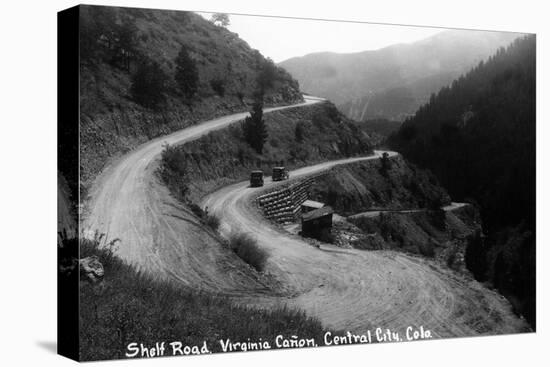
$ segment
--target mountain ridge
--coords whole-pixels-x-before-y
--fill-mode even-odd
[[[407,119],[398,131],[390,136],[388,144],[418,165],[431,170],[438,178],[454,199],[473,202],[480,207],[486,235],[485,242],[472,249],[469,267],[479,281],[489,281],[503,294],[509,298],[518,312],[523,314],[534,328],[536,321],[535,303],[536,199],[536,36],[530,35],[516,40],[505,49],[501,48],[485,62],[480,64],[431,97],[429,102],[422,106],[413,117]]]
[[[499,47],[507,45],[521,34],[505,32],[446,30],[424,39],[411,43],[401,43],[387,46],[379,49],[350,53],[340,53],[322,52],[289,59],[278,64],[298,80],[303,90],[332,100],[348,117],[359,120],[369,99],[364,98],[370,93],[377,95],[390,92],[395,88],[407,87],[414,103],[390,108],[378,108],[382,111],[376,111],[375,106],[369,105],[373,112],[367,114],[369,118],[384,118],[402,120],[428,99],[430,94],[435,92],[479,62],[490,56]],[[425,78],[435,78],[428,86],[421,91],[416,90]]]

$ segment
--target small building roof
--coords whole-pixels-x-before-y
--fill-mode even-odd
[[[304,221],[308,221],[322,217],[328,215],[332,215],[334,211],[333,210],[330,206],[326,206],[321,208],[320,208],[309,212],[302,215],[302,220]]]
[[[323,203],[312,200],[306,200],[300,205],[303,206],[312,208],[316,208],[316,209],[324,207],[326,205]]]

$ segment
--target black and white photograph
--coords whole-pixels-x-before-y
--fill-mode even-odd
[[[367,355],[382,351],[390,359],[417,345],[435,350],[448,345],[439,366],[464,357],[491,365],[490,354],[509,338],[535,343],[541,333],[540,250],[540,222],[537,165],[541,121],[538,112],[541,36],[536,27],[498,27],[460,23],[404,21],[368,16],[368,5],[354,19],[296,12],[231,10],[229,4],[216,9],[179,3],[173,8],[129,2],[59,6],[48,15],[56,38],[49,59],[51,95],[47,139],[54,151],[56,193],[49,192],[49,228],[56,219],[56,249],[48,235],[50,281],[52,338],[35,342],[37,348],[62,360],[89,361],[146,360],[223,364],[235,354],[246,365],[248,358],[262,358],[260,364],[281,353],[303,356],[295,363],[320,363],[328,351],[355,351],[356,358],[332,363],[371,364]],[[483,350],[486,342],[494,344],[482,358],[459,344],[469,339]],[[47,157],[34,152],[34,166]],[[27,212],[42,203],[25,204]],[[531,361],[531,354],[519,355],[520,360]],[[20,257],[33,256],[28,248]]]
[[[329,21],[83,5],[60,14],[60,24],[69,13],[78,17],[79,121],[60,121],[59,220],[60,282],[78,277],[78,360],[150,357],[415,340],[534,332],[535,328],[535,34],[430,28]],[[348,37],[355,43],[358,36],[372,39],[373,50],[341,53],[338,39]],[[298,29],[307,29],[304,38],[322,39],[325,52],[308,53],[302,39],[293,40]],[[256,50],[245,41],[249,31],[254,29]],[[277,34],[276,43],[267,35]]]

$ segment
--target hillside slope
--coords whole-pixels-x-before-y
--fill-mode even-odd
[[[349,117],[359,120],[370,118],[385,117],[389,119],[401,119],[412,112],[428,99],[430,95],[491,54],[499,47],[507,45],[520,34],[496,32],[449,30],[420,41],[408,44],[399,44],[376,50],[345,54],[339,54],[327,52],[311,54],[283,61],[279,65],[289,71],[300,83],[303,90],[334,101]]]
[[[251,170],[261,169],[267,177],[271,174],[272,167],[282,165],[292,169],[324,161],[372,153],[372,145],[369,136],[361,131],[352,123],[339,113],[335,106],[328,101],[305,107],[274,112],[265,115],[268,137],[263,153],[259,155],[246,143],[240,123],[222,130],[213,132],[195,141],[164,150],[162,165],[167,171],[165,183],[180,200],[186,195],[181,195],[182,182],[189,185],[189,198],[194,202],[198,202],[204,195],[221,186],[247,179]],[[297,133],[297,127],[301,127],[304,131],[301,137]]]
[[[81,83],[80,96],[81,106],[80,137],[81,179],[86,186],[101,169],[109,159],[155,137],[166,134],[204,120],[234,112],[247,110],[257,86],[259,72],[267,65],[272,73],[273,83],[265,95],[266,105],[290,104],[302,100],[298,84],[283,70],[276,67],[235,34],[206,20],[196,13],[159,10],[88,6],[80,6],[81,34]],[[184,69],[193,71],[183,76],[184,91],[176,79],[179,64],[177,58],[184,49]],[[139,89],[138,80],[143,88]]]
[[[310,194],[313,199],[323,202],[335,209],[340,215],[348,216],[368,210],[377,209],[390,209],[394,210],[409,209],[416,209],[429,207],[433,202],[448,204],[451,200],[449,196],[429,171],[419,169],[399,156],[392,158],[388,169],[383,169],[381,162],[377,161],[356,163],[334,168],[329,175],[318,178],[310,190]]]
[[[535,320],[535,216],[536,110],[536,41],[535,36],[528,36],[517,40],[506,49],[502,48],[485,63],[481,64],[440,92],[418,110],[415,116],[405,121],[399,131],[389,138],[390,145],[412,161],[433,171],[456,201],[474,200],[480,205],[484,226],[489,232],[488,245],[477,253],[478,260],[470,265],[479,280],[491,280],[499,290],[510,298],[517,308],[534,326]]]

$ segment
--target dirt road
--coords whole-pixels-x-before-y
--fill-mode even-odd
[[[250,188],[248,182],[242,182],[224,188],[206,197],[202,204],[222,219],[221,231],[224,236],[235,230],[251,233],[269,253],[268,271],[284,284],[288,293],[296,296],[283,300],[286,304],[304,309],[310,314],[320,318],[325,325],[341,330],[361,332],[378,327],[387,328],[404,333],[407,326],[423,327],[432,331],[435,336],[442,337],[508,333],[528,330],[526,324],[511,312],[509,304],[499,295],[483,287],[475,281],[467,279],[439,266],[434,262],[391,251],[364,251],[325,245],[318,249],[307,244],[298,237],[270,225],[262,216],[251,200],[258,193],[258,189]],[[359,160],[378,159],[383,152],[377,151],[374,156],[333,161],[300,169],[289,173],[293,179],[316,173],[338,164],[351,163]],[[283,183],[274,183],[267,179],[264,190]]]
[[[450,336],[507,333],[526,329],[526,324],[511,313],[508,303],[498,295],[484,288],[474,281],[465,280],[425,260],[391,252],[372,252],[341,249],[325,245],[319,250],[270,226],[258,213],[250,198],[257,191],[247,188],[247,183],[234,184],[210,195],[204,203],[222,218],[224,234],[234,228],[252,232],[270,253],[268,272],[280,287],[275,294],[268,286],[265,278],[242,266],[234,254],[222,247],[214,235],[170,195],[154,175],[163,144],[182,144],[244,118],[248,113],[241,113],[205,122],[144,144],[113,163],[99,176],[90,191],[90,197],[82,216],[82,227],[88,237],[97,232],[106,234],[105,242],[119,239],[117,255],[150,274],[177,281],[194,289],[202,289],[227,295],[242,303],[258,305],[288,304],[299,307],[318,317],[329,327],[357,332],[373,327],[392,328],[399,331],[408,326],[424,326],[440,337]],[[334,161],[304,168],[291,173],[292,177],[314,173],[332,166]],[[316,99],[306,99],[305,104],[269,109],[266,112],[316,103]]]
[[[352,215],[346,218],[353,219],[363,217],[369,218],[378,217],[382,213],[404,214],[408,214],[421,212],[428,211],[424,207],[419,209],[394,210],[390,209],[386,210],[371,210]],[[451,202],[451,204],[441,207],[445,212],[452,211],[463,207],[469,205],[468,203]]]
[[[119,239],[117,246],[117,255],[145,271],[163,278],[167,277],[194,288],[223,292],[255,292],[267,289],[253,272],[240,269],[234,265],[236,261],[220,249],[219,243],[210,231],[195,219],[188,209],[179,204],[160,183],[154,174],[164,144],[180,144],[194,140],[212,131],[223,128],[246,117],[249,113],[243,112],[204,122],[151,141],[136,148],[106,168],[94,183],[90,191],[90,198],[81,217],[81,227],[86,237],[94,237],[95,232],[105,234],[104,243]],[[318,103],[323,99],[305,96],[305,102],[294,105],[264,109],[266,113]]]

